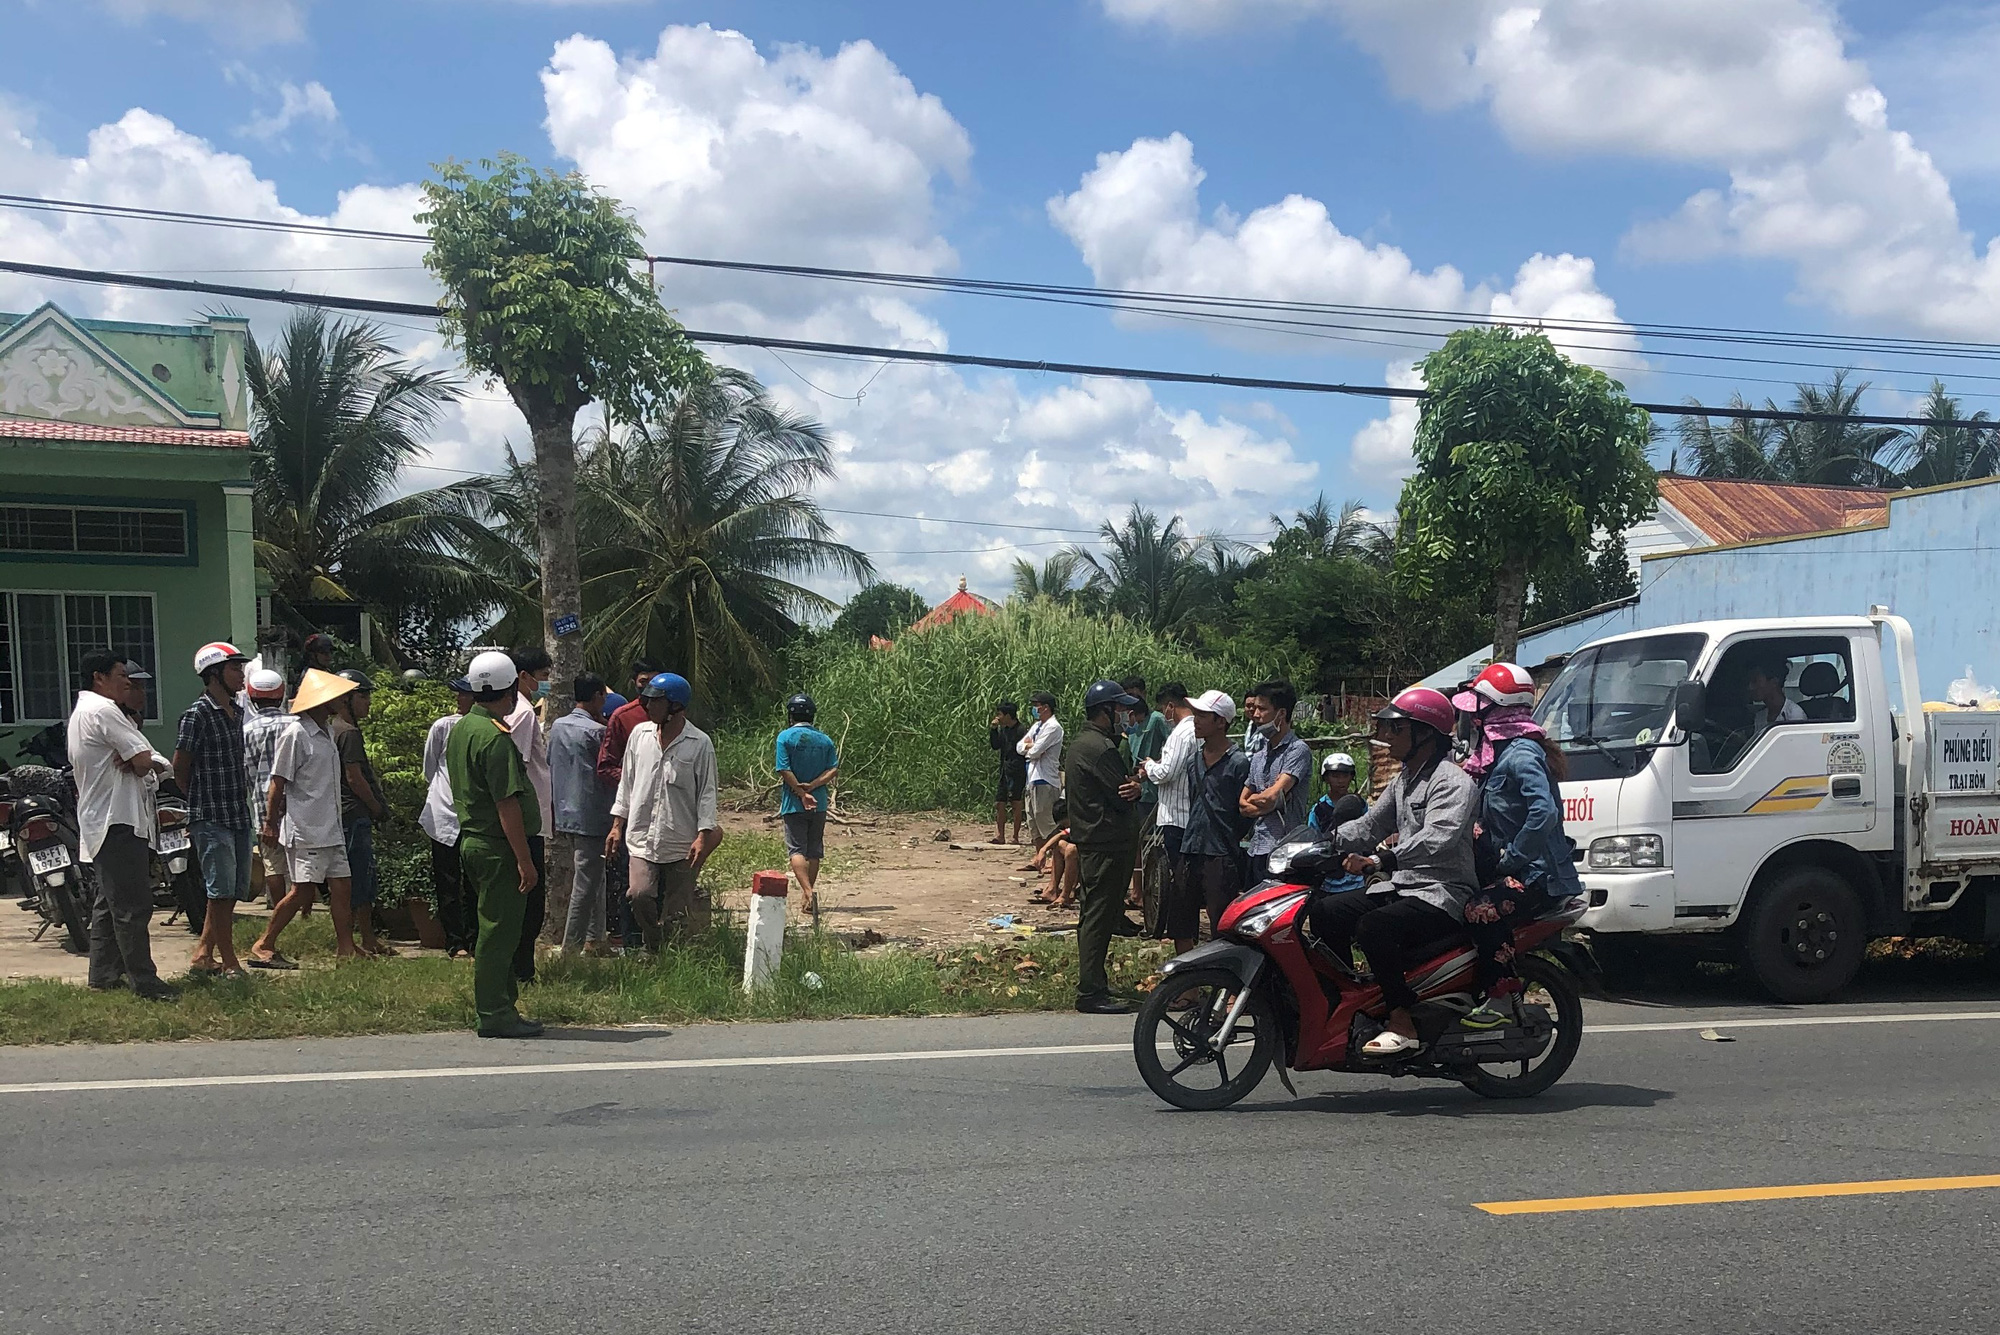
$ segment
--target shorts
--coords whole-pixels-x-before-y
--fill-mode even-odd
[[[996,790],[996,801],[1003,803],[1018,801],[1022,799],[1027,783],[1025,770],[1013,771],[1003,769],[1000,773]]]
[[[250,854],[253,836],[247,828],[235,829],[216,822],[199,820],[193,822],[190,833],[194,852],[208,900],[237,900],[250,898]]]
[[[317,848],[293,847],[285,849],[288,879],[293,884],[324,884],[330,880],[351,878],[351,869],[346,847],[336,845]]]
[[[787,852],[792,856],[802,856],[810,860],[823,859],[826,816],[824,811],[783,813],[781,819],[784,827]]]
[[[258,835],[253,846],[251,866],[255,885],[261,886],[265,880],[272,879],[285,880],[287,875],[287,859],[283,846],[273,839],[266,839]]]
[[[345,825],[346,849],[351,875],[350,904],[357,908],[374,904],[377,896],[378,880],[376,862],[372,839],[372,821],[363,814]]]

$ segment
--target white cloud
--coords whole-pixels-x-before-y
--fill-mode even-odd
[[[1419,416],[1419,403],[1416,399],[1401,398],[1392,400],[1386,414],[1366,424],[1354,435],[1351,445],[1351,467],[1357,478],[1367,484],[1378,486],[1386,481],[1399,481],[1414,472],[1413,447]],[[1391,363],[1385,374],[1385,383],[1392,388],[1420,389],[1425,382],[1413,363]]]
[[[329,141],[344,140],[338,109],[330,92],[319,81],[309,81],[302,85],[283,80],[272,87],[242,66],[234,66],[226,73],[231,81],[245,83],[260,97],[276,96],[276,106],[253,112],[249,121],[237,128],[238,134],[283,148],[289,146],[289,133],[296,127],[308,128]]]
[[[1916,24],[1868,53],[1868,67],[1896,112],[1895,120],[1926,148],[1940,169],[1954,176],[2000,172],[2000,138],[1992,130],[2000,120],[2000,82],[1992,74],[2000,65],[2000,7],[1948,7],[1923,16]]]
[[[1801,295],[1860,321],[1949,337],[2000,337],[2000,252],[1964,229],[1945,173],[1916,137],[1892,121],[1889,100],[1848,48],[1835,9],[1825,0],[1466,0],[1420,6],[1370,0],[1105,0],[1112,13],[1182,26],[1248,23],[1280,13],[1325,15],[1377,57],[1398,93],[1433,109],[1482,102],[1513,144],[1538,152],[1619,154],[1720,168],[1728,183],[1699,191],[1672,217],[1636,228],[1628,243],[1638,257],[1681,261],[1736,255],[1791,264]],[[1977,112],[1993,94],[1984,54],[2000,50],[2000,30],[1990,12],[1961,11],[1937,19],[1885,57],[1892,84],[1918,93],[1915,123],[1940,133],[1948,155],[1984,171],[1995,165],[1989,119]]]

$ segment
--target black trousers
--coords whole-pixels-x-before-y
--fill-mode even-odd
[[[448,951],[460,950],[471,952],[476,946],[478,927],[476,894],[465,882],[457,842],[449,845],[431,839],[431,865],[434,887],[439,909],[439,919]]]
[[[1108,947],[1116,920],[1122,916],[1136,851],[1132,843],[1106,846],[1084,846],[1079,848],[1080,871],[1078,945],[1079,956],[1078,1001],[1101,999],[1110,996],[1107,966]]]
[[[150,949],[149,925],[152,910],[150,846],[128,825],[110,825],[92,865],[96,894],[89,906],[89,982],[92,987],[108,988],[124,977],[138,992],[161,985]]]
[[[1420,949],[1431,943],[1444,944],[1463,931],[1458,921],[1445,911],[1415,897],[1396,895],[1371,895],[1363,889],[1315,898],[1309,910],[1308,922],[1314,936],[1344,958],[1350,958],[1353,945],[1359,943],[1389,1009],[1408,1008],[1419,1000],[1408,985],[1406,975],[1410,966],[1421,962]]]
[[[515,978],[522,983],[532,982],[536,975],[535,962],[537,945],[546,917],[546,870],[544,837],[532,834],[528,839],[532,860],[538,874],[537,885],[527,896],[519,941],[514,954],[513,967]]]

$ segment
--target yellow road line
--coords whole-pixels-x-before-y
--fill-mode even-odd
[[[2000,1188],[2000,1174],[1922,1178],[1649,1193],[1474,1203],[1477,1209],[1495,1215],[1538,1214],[1687,1205]]]

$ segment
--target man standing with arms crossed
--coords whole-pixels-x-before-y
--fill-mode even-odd
[[[1030,706],[1036,718],[1016,747],[1026,760],[1028,785],[1027,805],[1032,843],[1039,849],[1055,832],[1054,808],[1062,766],[1063,728],[1055,716],[1056,700],[1047,692],[1037,692],[1030,696]]]
[[[252,836],[247,788],[244,721],[235,701],[245,685],[244,666],[249,657],[227,642],[211,642],[195,652],[194,666],[203,683],[203,692],[181,716],[172,764],[175,779],[188,801],[193,848],[208,900],[200,938],[188,968],[190,974],[244,976],[232,936],[236,901],[249,897]]]
[[[178,990],[160,980],[150,951],[151,849],[156,836],[154,799],[160,760],[123,710],[132,690],[127,662],[106,648],[83,654],[78,666],[90,685],[79,694],[67,726],[67,749],[77,790],[78,860],[93,867],[97,889],[90,916],[88,985],[102,992],[128,982],[135,995],[148,1000],[172,1000]]]
[[[519,1016],[516,954],[524,930],[527,901],[540,880],[529,840],[540,833],[540,807],[524,763],[503,719],[513,711],[519,675],[514,659],[496,650],[477,654],[466,673],[476,703],[453,727],[447,745],[446,765],[460,831],[458,846],[462,874],[478,898],[479,932],[474,954],[474,997],[480,1037],[523,1039],[541,1035],[543,1025]]]
[[[1127,712],[1142,706],[1115,681],[1101,680],[1089,687],[1083,700],[1086,724],[1070,747],[1064,772],[1071,840],[1079,850],[1080,872],[1078,1011],[1090,1014],[1124,1014],[1133,1008],[1110,994],[1106,962],[1109,942],[1122,910],[1137,847],[1139,781],[1127,773],[1119,747],[1120,725]]]
[[[1240,803],[1241,814],[1254,820],[1249,848],[1248,884],[1266,878],[1268,857],[1288,832],[1305,822],[1312,770],[1311,747],[1292,731],[1292,716],[1298,698],[1289,681],[1271,680],[1254,687],[1247,698],[1255,731],[1263,745],[1249,748],[1249,774]]]

